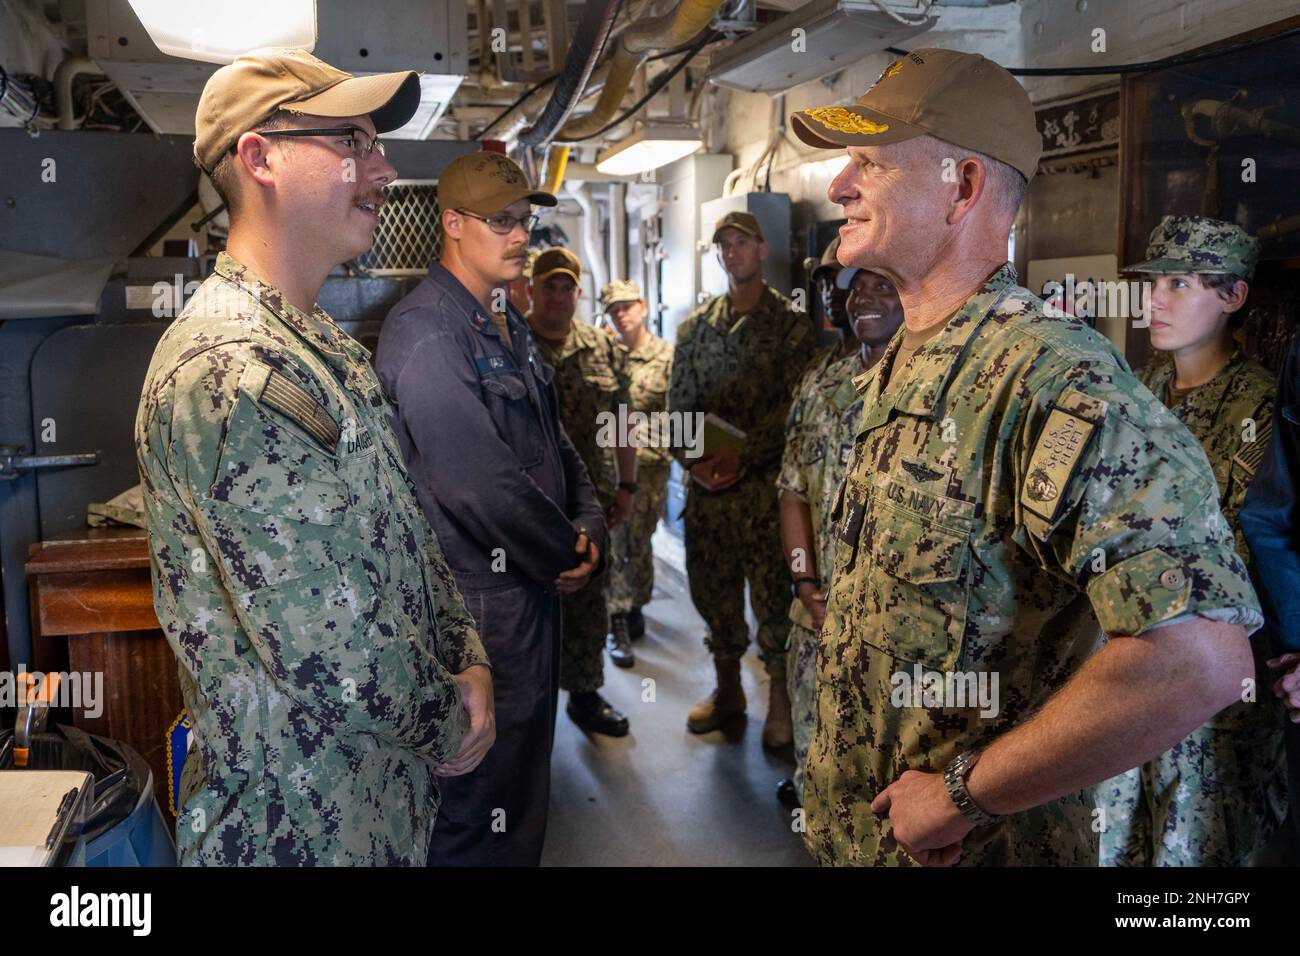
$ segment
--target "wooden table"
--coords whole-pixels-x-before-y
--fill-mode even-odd
[[[136,528],[110,527],[79,530],[31,545],[26,566],[32,619],[34,670],[103,673],[102,713],[92,719],[82,707],[71,710],[71,724],[87,732],[121,740],[140,752],[151,768],[160,805],[168,807],[167,730],[183,709],[174,654],[163,635],[154,612],[146,532]]]

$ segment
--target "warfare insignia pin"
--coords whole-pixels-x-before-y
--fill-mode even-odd
[[[883,133],[890,128],[888,124],[878,124],[843,107],[820,107],[803,110],[805,114],[825,127],[844,133],[869,135]]]
[[[922,462],[905,459],[900,461],[900,466],[917,481],[928,482],[944,477],[944,473],[934,470]]]

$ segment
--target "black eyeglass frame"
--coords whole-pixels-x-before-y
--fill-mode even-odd
[[[461,208],[455,208],[454,212],[484,222],[493,233],[502,236],[510,235],[518,224],[523,226],[526,234],[530,234],[540,220],[538,214],[531,214],[522,218],[501,214],[490,216],[483,216]],[[503,233],[492,224],[492,220],[509,220],[511,224]]]
[[[359,159],[366,161],[376,150],[382,158],[386,156],[385,146],[378,136],[373,136],[363,128],[355,126],[343,126],[341,127],[300,129],[296,128],[268,130],[252,130],[256,134],[269,137],[280,136],[292,137],[333,136],[340,134],[349,134],[349,139],[358,140],[355,134],[360,133],[370,144],[369,148],[364,150],[358,146],[353,149]]]

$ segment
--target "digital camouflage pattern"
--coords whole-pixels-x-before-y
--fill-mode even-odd
[[[786,297],[767,286],[757,305],[746,314],[734,314],[727,295],[718,296],[693,311],[678,328],[668,400],[669,412],[704,415],[711,412],[747,434],[740,455],[741,481],[715,494],[689,482],[684,516],[687,571],[693,604],[710,629],[705,645],[717,659],[741,658],[749,642],[743,610],[744,584],[749,581],[760,655],[770,673],[784,675],[790,578],[781,551],[777,492],[773,485],[784,445],[784,423],[793,392],[815,349],[815,338],[808,315],[795,311]],[[673,453],[686,469],[697,459],[686,457],[686,448],[674,448]]]
[[[678,327],[668,400],[670,412],[714,414],[746,433],[741,459],[743,474],[754,476],[766,474],[769,482],[779,468],[784,442],[785,417],[796,387],[816,348],[811,321],[806,313],[795,311],[789,299],[767,286],[756,307],[746,314],[734,314],[727,295],[718,296],[694,310]],[[696,459],[687,458],[683,447],[673,453],[686,468]]]
[[[1237,352],[1213,379],[1188,394],[1171,412],[1189,428],[1204,450],[1210,462],[1219,489],[1221,509],[1236,537],[1236,549],[1243,561],[1249,562],[1249,549],[1237,521],[1248,488],[1271,440],[1276,377],[1259,363]],[[1155,359],[1142,371],[1142,381],[1158,399],[1164,400],[1175,371],[1172,359],[1166,353],[1155,353]]]
[[[625,613],[650,602],[653,591],[654,569],[651,539],[664,508],[672,454],[667,447],[654,447],[647,428],[637,430],[638,487],[629,521],[611,531],[611,558],[607,589],[610,613]],[[625,367],[629,379],[631,409],[649,415],[665,411],[673,356],[673,347],[658,336],[649,335],[638,350],[626,354]],[[610,283],[605,290],[615,296],[629,294],[614,287],[619,283]]]
[[[648,604],[653,597],[654,573],[652,538],[665,507],[670,470],[668,465],[649,465],[639,463],[637,479],[638,491],[633,497],[631,516],[627,522],[611,530],[611,562],[606,591],[609,613],[614,614],[627,613]]]
[[[634,352],[623,351],[625,372],[629,382],[630,409],[650,415],[666,411],[673,358],[673,347],[661,338],[650,334],[641,347]],[[648,422],[646,427],[636,429],[638,472],[643,468],[656,466],[667,467],[672,461],[671,450],[661,441],[657,444],[652,441]],[[638,485],[643,484],[638,476]]]
[[[183,698],[195,726],[177,824],[179,857],[183,864],[422,864],[439,803],[433,768],[454,756],[468,724],[452,674],[488,661],[414,493],[388,422],[390,407],[368,362],[369,354],[318,309],[306,316],[232,257],[225,254],[157,345],[144,385],[135,433],[150,535],[155,610],[178,661]]]
[[[1286,811],[1283,715],[1272,692],[1262,683],[1252,699],[1233,704],[1160,757],[1103,783],[1098,789],[1098,805],[1105,808],[1105,827],[1101,835],[1101,865],[1144,866],[1242,866],[1267,843]],[[1201,444],[1213,468],[1223,513],[1234,533],[1238,555],[1247,563],[1250,555],[1237,519],[1253,476],[1271,439],[1275,383],[1273,375],[1257,363],[1237,352],[1214,378],[1185,396],[1171,411]],[[1168,353],[1159,353],[1142,374],[1142,381],[1159,398],[1163,398],[1176,370]],[[1257,677],[1270,673],[1260,659],[1269,655],[1256,646]]]
[[[828,583],[834,562],[835,540],[830,517],[854,444],[862,403],[852,380],[863,371],[860,352],[856,351],[820,368],[814,367],[805,375],[787,417],[786,440],[777,487],[796,496],[809,505],[817,552],[808,563],[807,574],[821,578],[824,586]],[[811,626],[811,618],[802,602],[795,598],[790,605],[790,620],[807,627]]]
[[[601,291],[599,298],[600,305],[607,311],[610,306],[618,303],[638,301],[642,298],[639,287],[634,281],[623,279],[616,279],[606,284]]]
[[[834,536],[830,515],[854,442],[863,404],[852,379],[863,371],[860,351],[856,351],[829,364],[815,365],[805,374],[787,418],[786,441],[781,470],[776,483],[780,490],[793,494],[809,505],[815,544],[815,565],[809,561],[806,574],[822,577],[822,588],[828,587],[834,561]],[[793,779],[802,800],[804,771],[816,715],[816,660],[817,638],[810,612],[796,596],[790,603],[791,626],[787,653],[787,681],[791,703],[796,768]]]
[[[908,769],[937,773],[963,751],[981,748],[1028,717],[1068,680],[1098,645],[1098,624],[1107,635],[1131,635],[1193,615],[1240,623],[1251,632],[1263,622],[1258,603],[1221,512],[1208,461],[1189,431],[1145,389],[1108,341],[1076,319],[1048,316],[1042,301],[1020,286],[1006,264],[881,388],[880,371],[890,369],[902,338],[896,335],[881,362],[856,380],[865,403],[860,432],[833,515],[838,540],[827,617],[819,642],[816,726],[805,777],[806,841],[822,863],[906,865],[911,862],[869,806],[875,796]],[[964,839],[962,864],[1095,865],[1098,857],[1090,789],[976,829]],[[942,673],[998,676],[997,715],[981,718],[978,706],[941,708],[894,706],[895,672],[913,673],[914,665]]]
[[[589,473],[602,507],[608,512],[614,502],[617,480],[612,450],[599,446],[600,414],[607,411],[617,416],[619,405],[629,403],[628,379],[624,365],[625,352],[610,335],[584,322],[574,321],[567,339],[557,347],[535,335],[540,354],[555,371],[553,383],[557,393],[561,424]],[[563,622],[560,687],[571,692],[593,691],[603,685],[603,652],[608,623],[603,575],[593,576],[580,592],[562,596]]]
[[[1194,216],[1165,216],[1151,233],[1144,261],[1126,268],[1124,272],[1144,272],[1170,274],[1232,274],[1244,279],[1251,278],[1260,253],[1261,243],[1237,225],[1220,220]]]

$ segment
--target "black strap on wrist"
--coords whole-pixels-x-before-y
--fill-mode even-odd
[[[809,583],[813,584],[814,588],[819,590],[821,587],[821,582],[820,578],[813,576],[804,576],[793,579],[791,587],[793,595],[797,596],[800,585],[804,583]]]
[[[626,490],[631,494],[636,494],[639,488],[637,482],[627,481],[620,481],[617,487],[622,490]]]

